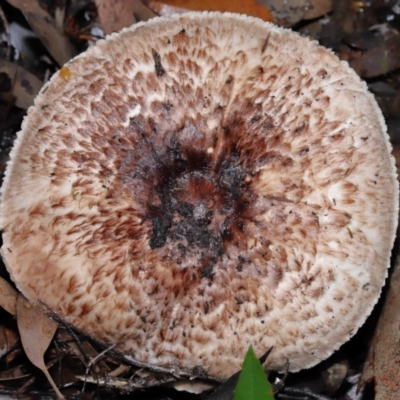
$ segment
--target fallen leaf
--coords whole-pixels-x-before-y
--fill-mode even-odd
[[[389,288],[385,302],[369,352],[359,383],[359,388],[372,381],[375,381],[375,400],[397,399],[400,392],[400,333],[399,329],[400,323],[400,254],[396,258],[393,273],[390,279]]]
[[[377,32],[372,30],[363,30],[361,31],[355,31],[350,34],[346,35],[342,38],[343,42],[347,44],[353,48],[364,50],[377,46],[381,45],[382,39],[381,35]]]
[[[56,21],[47,11],[42,8],[37,0],[6,0],[13,6],[21,10],[32,29],[41,41],[51,55],[57,62],[59,65],[63,65],[77,54],[77,51],[61,29],[57,25]],[[57,16],[61,13],[60,12],[56,12]]]
[[[304,10],[303,18],[307,20],[310,19],[314,19],[322,16],[332,11],[333,1],[334,0],[310,0],[308,1],[309,5]]]
[[[18,334],[16,330],[11,329],[4,325],[0,325],[0,359],[5,359],[8,366],[16,357],[19,352],[20,347],[19,343],[20,339]]]
[[[0,382],[4,383],[10,381],[18,380],[27,378],[31,375],[30,374],[26,372],[23,366],[16,366],[16,367],[5,370],[0,373]]]
[[[39,307],[30,303],[25,297],[19,294],[17,302],[17,322],[22,344],[28,359],[38,368],[43,372],[56,393],[59,399],[64,399],[64,397],[56,386],[45,365],[44,360],[44,354],[52,340],[58,326],[58,323],[48,317],[46,313]]]
[[[18,293],[4,278],[0,277],[0,306],[6,310],[6,311],[15,316],[16,315],[17,303]]]
[[[400,68],[400,34],[396,34],[386,38],[382,37],[381,41],[378,45],[369,48],[364,51],[361,56],[348,61],[350,66],[363,78],[370,78],[389,73],[399,68]]]
[[[262,5],[257,4],[256,0],[239,0],[235,1],[229,0],[222,0],[218,1],[212,0],[166,0],[162,1],[154,0],[144,0],[144,3],[157,14],[165,16],[189,11],[209,11],[232,12],[241,13],[260,18],[267,21],[273,21],[273,17],[267,8]]]
[[[257,2],[268,8],[277,23],[284,26],[291,26],[304,19],[313,19],[321,16],[331,11],[333,3],[332,0],[284,0],[286,1],[278,0],[258,0]]]
[[[342,385],[345,379],[348,374],[349,370],[348,359],[344,359],[339,362],[335,363],[325,370],[321,371],[322,380],[323,380],[329,395],[333,395]]]
[[[323,23],[317,39],[324,46],[330,48],[339,55],[341,49],[343,37],[350,34],[354,31],[354,27],[357,22],[357,13],[350,11],[350,2],[347,0],[335,0],[332,5],[332,13]]]
[[[22,67],[14,63],[3,60],[0,60],[0,75],[2,76],[2,80],[7,80],[9,84],[6,91],[0,91],[0,99],[10,102],[18,107],[26,110],[32,105],[35,97],[41,88],[43,84],[37,77]]]
[[[139,21],[146,21],[156,16],[157,16],[157,14],[149,8],[143,4],[144,3],[140,0],[130,0],[131,7],[134,14]]]
[[[128,27],[132,25],[136,22],[134,14],[129,1],[127,0],[95,0],[99,21],[103,29],[105,34],[110,34],[113,32],[118,31],[125,27]]]

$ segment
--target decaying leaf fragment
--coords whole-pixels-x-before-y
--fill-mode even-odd
[[[34,75],[22,67],[14,63],[3,60],[0,60],[0,75],[3,75],[5,79],[9,82],[8,86],[9,90],[5,92],[0,92],[0,99],[5,100],[9,103],[14,104],[19,108],[26,109],[33,104],[33,100],[38,93],[44,83]]]
[[[369,350],[369,354],[364,366],[364,369],[359,382],[359,388],[371,381],[375,381],[375,400],[397,399],[400,392],[400,332],[399,328],[400,324],[400,255],[398,255],[395,262],[393,274],[390,280],[390,284],[385,303],[372,343]]]
[[[24,370],[23,366],[19,365],[15,367],[14,368],[8,369],[0,373],[0,382],[3,384],[10,381],[21,380],[29,377],[30,375]]]
[[[6,311],[15,316],[16,315],[16,311],[18,294],[16,290],[4,279],[0,276],[0,306],[6,310]]]
[[[355,57],[349,60],[350,65],[362,78],[372,78],[389,73],[400,68],[400,59],[398,55],[400,51],[400,34],[396,34],[386,37],[377,35],[378,44],[363,51],[359,57]]]
[[[95,0],[95,2],[97,9],[99,20],[105,34],[110,34],[113,32],[121,30],[122,28],[130,26],[136,22],[130,2],[127,0],[116,0],[112,1],[106,0]]]
[[[56,386],[45,365],[43,357],[58,327],[58,323],[48,317],[42,309],[37,306],[32,304],[23,296],[19,294],[17,302],[17,321],[23,347],[27,356],[32,363],[43,372],[56,393],[59,399],[64,399],[64,397]]]
[[[284,1],[278,0],[258,0],[258,3],[263,5],[268,8],[278,24],[285,26],[292,26],[303,19],[313,19],[321,16],[331,11],[333,4],[332,0],[288,0]]]
[[[39,1],[35,0],[25,1],[27,0],[8,0],[9,3],[23,12],[26,19],[32,29],[52,56],[57,62],[60,65],[64,64],[76,55],[77,51],[59,26],[60,18],[54,18],[45,10],[40,6]],[[56,10],[56,16],[62,14]]]
[[[130,0],[131,7],[133,12],[135,16],[138,21],[146,21],[158,15],[156,14],[141,1],[134,0]]]

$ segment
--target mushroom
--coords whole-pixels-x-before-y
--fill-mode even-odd
[[[273,346],[266,368],[282,370],[288,359],[291,372],[312,366],[326,358],[356,333],[377,302],[386,277],[397,224],[398,188],[394,162],[382,114],[366,86],[348,66],[327,49],[295,33],[260,20],[241,15],[204,12],[150,20],[110,36],[71,61],[45,85],[29,111],[14,146],[2,190],[1,217],[3,240],[2,255],[15,285],[33,303],[44,303],[73,325],[142,362],[188,370],[201,366],[209,376],[225,378],[236,372],[250,343],[259,355]]]

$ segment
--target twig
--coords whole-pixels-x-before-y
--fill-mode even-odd
[[[291,387],[286,387],[278,397],[279,399],[308,400],[332,400],[332,398],[320,394],[314,393],[311,389],[307,388]],[[295,397],[297,394],[305,396],[306,397]]]
[[[111,345],[111,346],[104,350],[95,357],[89,362],[87,370],[89,370],[93,364],[97,362],[101,357],[111,350],[116,346],[115,344]]]
[[[86,387],[87,379],[89,375],[90,370],[92,366],[93,365],[107,353],[111,351],[116,345],[114,344],[109,347],[101,352],[89,362],[85,372],[85,379],[84,384],[82,388],[82,392],[84,392]],[[97,373],[96,375],[96,380],[98,380]]]
[[[87,366],[90,361],[90,359],[83,348],[80,340],[77,335],[76,335],[74,330],[77,330],[72,325],[68,323],[63,319],[51,308],[44,302],[40,299],[37,301],[44,306],[47,310],[51,318],[61,324],[66,328],[73,338],[81,353],[84,358],[85,362],[83,362],[83,363],[86,369],[88,367]]]

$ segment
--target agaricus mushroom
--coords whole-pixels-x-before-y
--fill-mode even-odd
[[[354,334],[372,310],[384,285],[397,223],[398,191],[394,162],[382,115],[366,86],[348,66],[327,49],[292,32],[251,17],[216,13],[190,13],[137,24],[111,36],[68,63],[42,90],[24,122],[13,149],[2,191],[1,218],[4,244],[1,252],[14,282],[30,302],[42,301],[73,325],[143,362],[188,369],[201,366],[209,375],[225,378],[238,370],[250,343],[258,356],[274,345],[266,366],[270,369],[283,369],[288,359],[291,372],[310,367],[327,357]]]

